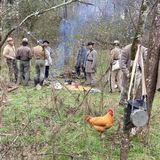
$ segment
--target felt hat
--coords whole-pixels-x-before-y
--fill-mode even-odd
[[[121,43],[117,40],[116,40],[112,43],[115,44],[119,44]]]
[[[23,42],[28,42],[28,39],[27,38],[23,38],[22,41]]]
[[[7,40],[7,42],[12,41],[13,41],[13,38],[12,37],[8,37]]]
[[[96,44],[93,42],[88,42],[87,46],[92,45]]]
[[[44,40],[43,43],[44,44],[45,43],[49,44],[50,42],[48,40]]]

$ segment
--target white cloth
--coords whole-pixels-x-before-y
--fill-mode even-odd
[[[52,65],[52,60],[50,52],[46,49],[46,51],[48,59],[45,59],[45,66],[49,66]]]

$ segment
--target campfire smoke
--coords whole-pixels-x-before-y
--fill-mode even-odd
[[[63,12],[63,17],[60,26],[59,30],[60,34],[60,41],[57,49],[58,59],[56,63],[57,68],[62,68],[68,61],[70,57],[73,52],[73,47],[76,46],[79,39],[85,39],[86,29],[87,31],[87,26],[91,23],[96,22],[94,23],[99,23],[102,18],[104,15],[109,18],[111,19],[113,17],[114,13],[114,1],[116,0],[107,0],[109,1],[101,0],[102,1],[96,0],[89,0],[85,2],[87,2],[92,4],[94,5],[90,5],[79,3],[79,2],[72,4],[74,5],[67,6],[67,11],[65,7],[64,11],[69,13],[64,14]],[[94,35],[94,30],[93,33]],[[107,22],[107,18],[106,19]]]

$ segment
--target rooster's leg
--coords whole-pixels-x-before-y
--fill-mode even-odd
[[[100,137],[102,140],[106,137],[105,136],[104,132],[102,132],[100,133]]]

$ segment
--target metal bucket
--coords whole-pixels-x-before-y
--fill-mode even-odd
[[[149,118],[148,115],[147,111],[146,111],[142,109],[136,109],[134,110],[133,110],[130,116],[130,118],[134,126],[139,127],[144,127],[147,123]]]

